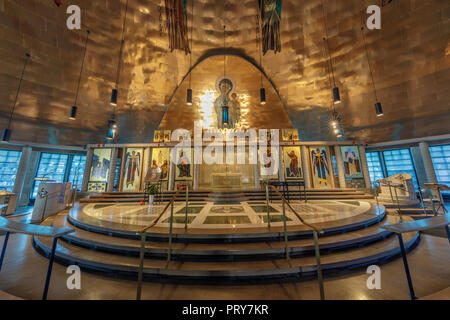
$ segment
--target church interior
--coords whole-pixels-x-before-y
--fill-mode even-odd
[[[450,96],[446,93],[450,88],[450,1],[435,0],[111,0],[0,0],[0,300],[429,300],[450,300]]]

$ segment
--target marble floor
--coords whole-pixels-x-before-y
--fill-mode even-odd
[[[221,299],[238,300],[261,299],[284,300],[320,299],[317,281],[281,282],[267,284],[249,285],[182,285],[171,283],[143,283],[142,299],[171,300],[185,299],[200,300],[216,300]],[[41,299],[48,263],[48,259],[42,256],[33,249],[30,236],[15,234],[11,236],[3,268],[0,274],[0,291],[25,299]],[[369,276],[365,269],[355,270],[350,274],[327,276],[324,283],[326,299],[333,300],[349,299],[354,300],[409,300],[408,289],[401,258],[381,265],[381,290],[371,290],[367,288],[366,283]],[[448,239],[424,235],[416,248],[408,254],[408,260],[411,270],[416,295],[420,298],[430,295],[450,287],[450,253]],[[65,272],[68,267],[55,263],[48,298],[52,300],[60,299],[75,300],[135,300],[137,282],[83,271],[81,275],[81,290],[69,290],[66,285],[67,280],[70,275]],[[0,236],[0,243],[3,243],[4,236]],[[0,294],[0,299],[6,298]]]
[[[245,228],[260,227],[266,225],[269,219],[273,227],[282,226],[284,221],[283,210],[281,202],[270,202],[268,216],[266,203],[261,201],[249,201],[232,204],[223,204],[211,202],[190,202],[187,207],[185,202],[175,203],[173,208],[174,228],[183,227],[186,221],[186,215],[188,227],[197,229],[206,228],[210,229],[219,228]],[[84,214],[92,218],[102,221],[138,226],[147,226],[158,217],[164,209],[167,203],[155,204],[150,208],[148,204],[144,205],[120,203],[121,204],[112,203],[108,204],[88,204],[80,207]],[[371,203],[363,201],[326,200],[312,200],[307,203],[293,200],[291,204],[295,211],[308,223],[321,223],[335,221],[353,217],[368,212],[371,208]],[[301,224],[300,220],[291,210],[285,207],[287,226],[295,226]],[[170,207],[163,215],[157,224],[158,227],[169,227],[171,212]]]

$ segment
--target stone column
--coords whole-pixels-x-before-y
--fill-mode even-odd
[[[335,150],[337,168],[338,172],[338,176],[340,188],[346,188],[346,184],[345,175],[344,166],[341,149],[340,146],[334,146],[334,152]]]
[[[108,177],[107,192],[111,192],[113,191],[116,169],[118,153],[118,148],[113,148],[112,151],[110,166],[109,175]]]
[[[359,151],[360,155],[361,165],[364,177],[365,185],[366,183],[366,189],[370,189],[371,188],[371,184],[369,172],[367,162],[365,147],[363,146],[359,146]]]
[[[124,174],[126,163],[126,149],[128,148],[123,148],[122,151],[122,157],[121,162],[120,175],[118,191],[122,191],[123,190],[123,186]]]
[[[175,172],[176,168],[175,163],[175,159],[172,159],[172,149],[171,151],[171,155],[170,168],[169,175],[168,188],[169,191],[173,191],[175,186]]]
[[[13,190],[14,196],[11,197],[6,214],[11,214],[15,212],[18,206],[19,200],[22,196],[23,187],[25,182],[25,178],[27,169],[30,165],[30,161],[32,150],[32,148],[28,146],[22,148],[22,151],[18,169],[16,174],[16,178]]]
[[[308,147],[304,146],[301,146],[301,157],[303,173],[303,177],[305,182],[305,185],[307,189],[311,189],[312,188],[310,172],[309,159],[308,151]]]
[[[256,190],[260,190],[261,189],[260,184],[260,177],[259,158],[259,154],[260,153],[256,152],[256,164],[254,164],[254,170],[255,184],[255,188]]]
[[[277,148],[278,152],[278,156],[279,170],[279,180],[281,181],[285,181],[285,178],[283,166],[283,156],[282,151],[283,153],[283,148],[282,146],[278,146]]]
[[[89,180],[90,176],[91,168],[92,164],[93,154],[94,149],[89,147],[88,147],[86,159],[85,169],[83,177],[82,188],[81,187],[82,192],[86,192],[87,190]]]

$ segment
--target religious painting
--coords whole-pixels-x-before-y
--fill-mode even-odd
[[[189,180],[193,179],[193,162],[192,149],[188,149],[189,151],[188,153],[186,149],[176,149],[176,158],[175,165],[176,163],[175,176],[175,180]]]
[[[124,170],[123,191],[139,191],[142,171],[143,152],[143,148],[128,148],[126,154],[126,158]]]
[[[171,142],[171,130],[164,130],[164,136],[163,141],[166,142]]]
[[[300,147],[283,147],[283,160],[285,175],[285,179],[299,179],[303,177],[301,165],[301,158]]]
[[[322,147],[310,147],[310,156],[312,168],[312,176],[315,189],[316,188],[332,188],[332,178],[333,180],[332,172],[329,155],[326,147],[320,146]]]
[[[107,187],[107,183],[97,182],[89,182],[88,185],[87,192],[106,192]]]
[[[185,54],[189,54],[191,52],[190,50],[188,38],[187,20],[188,18],[186,7],[186,0],[165,0],[165,9],[169,40],[169,46],[171,53],[175,50],[180,50],[185,52]]]
[[[298,130],[296,129],[282,129],[282,140],[285,141],[299,141],[300,139],[299,140]]]
[[[94,149],[92,161],[90,177],[89,182],[107,182],[108,180],[111,161],[112,153],[112,148],[97,148],[99,149]]]
[[[214,103],[214,107],[217,119],[217,125],[220,130],[226,128],[231,129],[235,128],[240,120],[241,112],[240,104],[236,93],[232,93],[230,99],[230,94],[233,89],[233,82],[229,79],[224,78],[220,81],[218,85],[220,96],[216,99]]]
[[[363,174],[362,171],[360,158],[359,151],[357,146],[342,146],[341,149],[342,157],[344,165],[345,178],[348,179],[363,178]]]
[[[154,133],[154,137],[153,142],[163,142],[164,140],[164,132],[160,130],[155,130]]]
[[[262,179],[278,179],[279,173],[279,157],[277,149],[268,147],[270,148],[264,148],[259,150],[259,157],[260,175]]]
[[[281,24],[281,20],[282,0],[257,0],[259,4],[259,8],[261,20],[262,46],[262,50],[264,55],[270,50],[274,50],[274,53],[281,52],[281,38],[280,34]]]
[[[154,169],[159,169],[160,173],[160,179],[163,180],[168,180],[170,167],[170,149],[168,148],[153,148],[152,150],[152,154],[150,167],[148,171],[148,175],[150,172],[150,174],[156,170]],[[145,181],[150,180],[150,177],[146,177]]]

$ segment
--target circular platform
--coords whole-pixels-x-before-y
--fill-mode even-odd
[[[226,204],[207,202],[189,202],[186,224],[186,203],[174,203],[173,224],[175,241],[206,241],[223,240],[230,241],[263,240],[281,237],[283,231],[283,210],[280,202],[270,202],[268,216],[266,202],[256,201],[250,201],[237,204]],[[71,224],[86,230],[122,237],[135,238],[140,236],[138,232],[144,227],[150,225],[161,213],[166,204],[154,205],[150,213],[148,205],[114,203],[81,205],[71,210],[68,218]],[[292,201],[291,205],[305,221],[323,230],[324,235],[350,231],[365,227],[378,222],[384,218],[385,212],[384,207],[379,207],[367,201],[329,200],[316,200],[306,202],[300,201]],[[290,238],[311,236],[312,231],[302,223],[290,209],[286,208],[287,227]],[[148,236],[153,240],[160,238],[164,241],[169,233],[171,212],[169,208],[163,215],[157,224],[148,232]],[[270,229],[267,221],[270,220]]]

